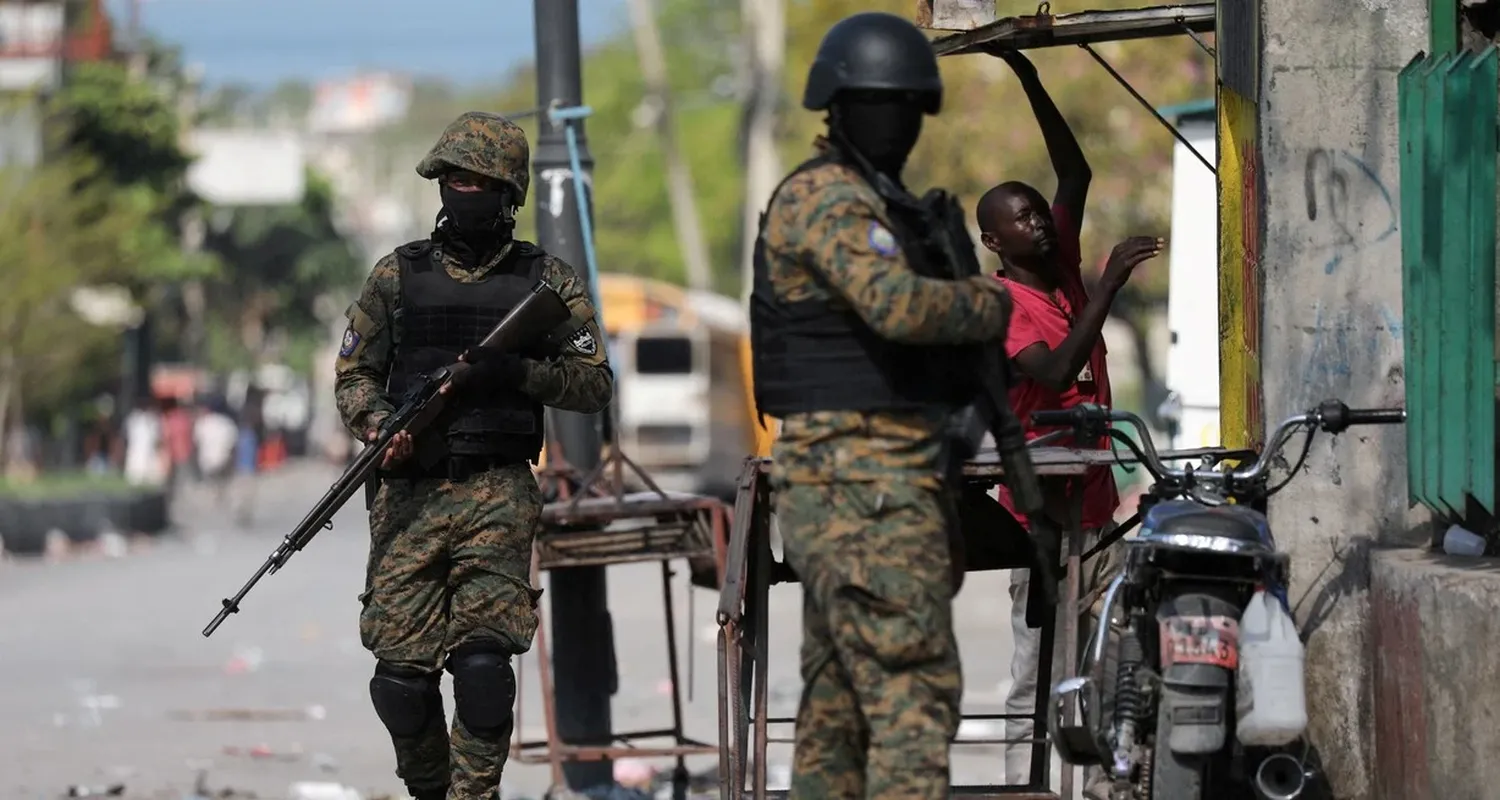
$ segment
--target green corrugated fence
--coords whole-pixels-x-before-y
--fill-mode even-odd
[[[1500,119],[1500,52],[1491,46],[1482,51],[1417,56],[1399,73],[1400,188],[1409,497],[1448,518],[1468,519],[1476,503],[1492,516],[1495,511],[1496,413],[1496,344],[1497,123]]]

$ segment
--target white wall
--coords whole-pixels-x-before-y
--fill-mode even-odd
[[[1183,407],[1180,432],[1172,444],[1176,448],[1213,446],[1219,444],[1219,373],[1217,219],[1217,185],[1214,173],[1207,169],[1181,141],[1174,145],[1171,231],[1169,235],[1169,286],[1167,326],[1177,339],[1171,346],[1167,360],[1166,381],[1169,390],[1177,393]],[[1178,126],[1181,133],[1210,163],[1215,163],[1215,126],[1211,119],[1186,121]]]

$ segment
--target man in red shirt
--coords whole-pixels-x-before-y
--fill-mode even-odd
[[[1031,439],[1056,429],[1031,427],[1031,412],[1067,408],[1084,403],[1112,405],[1102,327],[1115,296],[1138,264],[1158,254],[1164,243],[1155,237],[1132,237],[1119,244],[1112,253],[1094,297],[1084,289],[1080,268],[1079,231],[1092,173],[1075,138],[1038,78],[1034,66],[1018,51],[999,51],[1021,81],[1043,134],[1059,186],[1051,207],[1034,187],[1019,182],[1003,183],[986,192],[975,209],[983,246],[1000,256],[1002,268],[997,277],[1011,290],[1013,309],[1005,350],[1022,377],[1010,390],[1010,401]],[[1111,469],[1101,466],[1069,485],[1047,482],[1048,507],[1039,518],[1029,520],[1017,512],[1007,489],[1000,487],[996,498],[1022,525],[1062,527],[1068,492],[1083,490],[1082,524],[1088,533],[1089,546],[1112,527],[1119,498]],[[1025,623],[1030,570],[1013,570],[1011,584],[1013,640],[1012,683],[1005,706],[1008,714],[1034,713],[1040,634]],[[1005,746],[1006,782],[1027,783],[1030,770],[1030,745]],[[1108,551],[1087,564],[1081,579],[1085,593],[1108,578]],[[1031,719],[1009,719],[1006,739],[1030,737],[1034,727]],[[1055,638],[1054,678],[1061,660],[1062,640]],[[1109,447],[1108,439],[1078,446]]]

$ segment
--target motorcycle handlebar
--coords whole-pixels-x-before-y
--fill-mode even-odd
[[[1340,400],[1328,400],[1306,413],[1287,418],[1274,430],[1261,454],[1252,464],[1226,472],[1192,472],[1193,477],[1200,480],[1227,479],[1246,482],[1260,479],[1269,471],[1271,461],[1296,429],[1306,426],[1314,426],[1326,432],[1336,434],[1357,425],[1402,424],[1407,418],[1403,408],[1379,409],[1350,409]],[[1093,428],[1131,448],[1144,467],[1158,479],[1186,479],[1189,470],[1170,468],[1163,463],[1143,421],[1133,413],[1085,404],[1068,409],[1032,412],[1031,419],[1036,426],[1072,426],[1077,432]],[[1136,429],[1138,441],[1122,431],[1113,429],[1109,423],[1127,422]]]
[[[1376,424],[1403,424],[1407,419],[1405,409],[1385,409],[1351,410],[1350,414],[1351,424],[1357,425]]]

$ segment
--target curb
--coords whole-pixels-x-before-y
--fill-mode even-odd
[[[0,498],[0,544],[5,552],[17,555],[39,555],[45,552],[47,533],[59,529],[72,544],[90,543],[106,532],[122,532],[159,535],[169,527],[168,504],[165,492],[160,490],[139,490],[121,493],[95,494],[59,499],[38,499]]]

